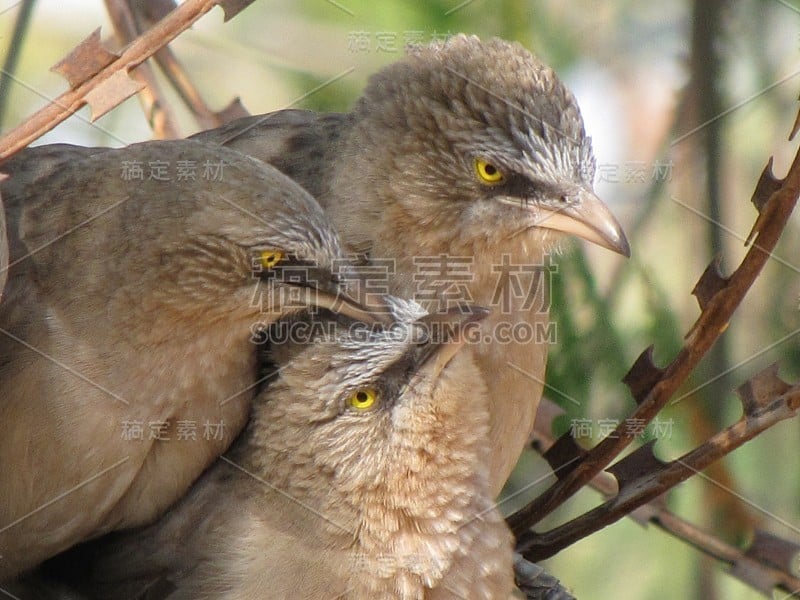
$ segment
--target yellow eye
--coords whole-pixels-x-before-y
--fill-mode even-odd
[[[377,401],[377,392],[372,389],[364,388],[366,389],[360,389],[353,393],[347,400],[348,406],[354,409],[362,411],[372,408]]]
[[[284,258],[284,254],[282,251],[274,250],[265,250],[260,253],[260,261],[263,268],[267,269],[271,269],[276,265]]]
[[[476,158],[474,163],[476,174],[481,182],[487,184],[495,184],[501,182],[504,178],[503,173],[496,167],[492,164],[480,158]]]

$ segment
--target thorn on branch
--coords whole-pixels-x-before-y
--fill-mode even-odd
[[[155,139],[176,139],[181,137],[177,121],[170,107],[156,78],[154,70],[149,60],[144,62],[130,72],[131,77],[143,85],[139,91],[139,99]],[[140,4],[131,0],[105,0],[106,7],[120,47],[124,47],[139,36],[142,32],[138,26],[139,22],[135,13],[135,8]],[[150,12],[157,11],[163,12],[162,17],[169,13],[175,6],[171,0],[164,2],[159,1],[160,7],[153,8]],[[145,7],[149,7],[153,0],[145,3]]]
[[[579,446],[573,437],[570,431],[567,431],[543,454],[543,458],[547,461],[556,476],[560,478],[564,477],[572,471],[577,466],[587,453],[585,449]]]
[[[723,541],[671,512],[666,505],[665,495],[661,494],[627,515],[642,525],[652,524],[709,556],[732,567],[729,573],[755,589],[761,590],[768,595],[775,587],[796,595],[800,589],[797,560],[800,556],[800,545],[774,535],[756,530],[754,539],[748,548],[744,551]],[[551,433],[550,421],[546,418],[538,420],[543,413],[545,417],[558,409],[549,399],[542,398],[542,408],[538,414],[532,441],[546,450],[554,443]],[[590,482],[590,486],[607,498],[616,495],[616,485],[613,475],[602,471]]]
[[[664,370],[655,366],[653,358],[654,348],[652,344],[640,354],[622,380],[625,385],[627,385],[633,397],[637,404],[641,403],[655,384],[663,377]]]
[[[99,26],[84,40],[73,49],[69,54],[56,64],[50,70],[63,76],[69,84],[71,89],[75,89],[120,57],[107,50],[101,41]]]
[[[785,180],[775,177],[773,170],[773,157],[770,157],[767,164],[762,172],[751,199],[752,203],[760,213],[747,237],[744,245],[748,246],[757,233],[760,231],[763,223],[763,210],[769,200],[782,186]],[[798,119],[800,119],[800,112],[798,112]],[[795,127],[798,125],[796,121]]]
[[[797,405],[800,394],[800,385],[789,386],[776,396],[758,399],[759,411],[754,415],[745,414],[739,421],[721,431],[693,450],[668,463],[663,463],[654,456],[652,450],[653,440],[606,470],[615,476],[619,483],[619,492],[598,506],[579,516],[546,532],[527,531],[519,534],[519,519],[512,515],[508,520],[509,524],[513,523],[518,536],[518,550],[529,560],[535,561],[547,558],[575,542],[620,519],[639,507],[662,495],[675,486],[701,471],[782,420],[796,417],[800,411],[791,405]],[[764,389],[782,390],[781,386],[775,384],[776,377],[771,378],[763,372],[754,377],[757,383],[750,387],[760,389],[765,381]],[[591,459],[591,451],[587,459]]]
[[[787,540],[765,531],[756,529],[753,540],[747,549],[745,555],[761,563],[766,564],[783,571],[796,574],[800,573],[800,544]]]
[[[606,471],[612,474],[617,479],[619,490],[621,491],[641,478],[654,475],[664,467],[665,463],[657,458],[652,450],[657,440],[653,439],[610,467]]]
[[[710,262],[696,284],[691,293],[697,298],[701,310],[705,310],[714,296],[728,285],[729,280],[722,275],[720,267],[721,260],[721,256],[718,255]]]
[[[800,196],[800,149],[786,176],[762,206],[756,222],[757,240],[749,249],[736,270],[724,280],[714,265],[707,269],[695,289],[701,304],[701,314],[691,328],[683,347],[665,369],[656,369],[652,359],[652,347],[642,353],[623,380],[628,385],[638,405],[627,421],[634,419],[643,426],[647,426],[664,407],[726,328],[734,312],[763,269],[778,241]],[[518,538],[565,502],[591,481],[617,457],[636,437],[621,424],[543,492],[510,517],[508,521]],[[744,419],[735,425],[743,430],[735,433],[739,445],[770,425],[770,419],[790,417],[800,404],[800,394],[790,394],[781,399],[781,406],[764,418]],[[660,471],[659,476],[674,481],[668,486],[663,480],[661,492],[692,474],[687,468],[702,468],[690,462],[675,465],[674,461]],[[643,500],[640,496],[635,502],[629,497],[597,516],[606,523],[611,522],[611,514],[620,515],[639,506]],[[580,536],[575,528],[562,534],[554,530],[551,540],[558,540],[559,549],[588,534],[586,530]],[[706,448],[697,464],[707,465],[706,459],[718,460],[720,448],[731,448],[727,441],[717,439],[713,448]],[[539,541],[553,551],[556,546],[539,535]],[[765,171],[771,178],[771,162]],[[583,517],[592,518],[591,511]],[[651,495],[656,487],[646,491]]]
[[[209,107],[177,58],[167,44],[155,53],[154,58],[163,73],[184,104],[189,108],[195,119],[202,129],[209,129],[219,127],[230,121],[250,115],[237,96],[227,107],[220,111],[216,112]],[[148,27],[152,27],[169,12],[170,7],[175,5],[173,0],[147,0],[143,3],[130,0],[117,0],[124,3],[128,3],[128,9],[133,15],[138,34]]]
[[[129,82],[128,72],[142,63],[218,4],[223,6],[227,21],[249,4],[251,0],[185,0],[154,26],[133,41],[117,56],[108,61],[110,53],[99,43],[99,30],[93,34],[56,67],[75,86],[48,104],[0,139],[0,162],[4,161],[73,114],[87,103],[87,96],[109,79],[116,76],[116,80],[103,91],[96,94],[94,110],[96,116],[108,111],[112,99],[120,102],[129,96],[132,88]],[[77,67],[76,52],[84,56],[89,66]],[[95,72],[90,77],[85,77],[88,72]],[[118,94],[115,99],[112,92]]]
[[[768,407],[775,397],[786,393],[792,387],[778,377],[778,366],[776,362],[766,368],[737,388],[736,393],[742,402],[744,414],[752,417],[758,414]]]
[[[91,121],[93,122],[145,87],[144,82],[138,82],[131,78],[128,72],[120,69],[93,89],[86,93],[85,100],[91,109]]]
[[[255,0],[220,0],[216,3],[223,8],[224,14],[224,21],[227,22],[236,16],[240,12],[249,6]]]

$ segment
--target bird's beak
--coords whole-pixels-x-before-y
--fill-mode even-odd
[[[424,330],[426,342],[420,347],[415,359],[417,376],[428,375],[435,379],[464,345],[472,337],[470,331],[474,333],[478,323],[487,317],[490,313],[489,309],[475,305],[462,305],[445,311],[429,314],[417,320],[415,324]]]
[[[335,313],[344,315],[354,320],[370,324],[379,324],[384,325],[391,322],[390,313],[384,304],[366,305],[351,295],[345,284],[328,270],[314,265],[296,265],[283,271],[279,283],[292,287],[290,301],[293,306],[310,308],[315,307],[327,309]],[[265,272],[262,278],[268,280],[275,276],[275,271]]]
[[[309,304],[346,316],[354,320],[370,324],[379,324],[384,325],[391,319],[383,306],[365,306],[346,291],[344,287],[332,281],[316,285],[309,283],[308,288],[311,293]]]
[[[540,207],[541,216],[536,226],[552,229],[574,235],[630,258],[630,249],[628,241],[620,224],[605,204],[592,192],[582,188],[573,195],[571,202],[563,207]]]

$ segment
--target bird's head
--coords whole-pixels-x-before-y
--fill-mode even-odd
[[[80,210],[71,210],[68,200],[54,206],[64,211],[63,228],[68,230],[73,219],[85,235],[62,236],[53,249],[71,254],[66,246],[84,244],[71,252],[99,264],[99,269],[82,269],[80,277],[103,282],[106,290],[137,293],[142,309],[158,315],[157,306],[200,318],[216,317],[227,323],[233,313],[272,321],[279,315],[317,306],[371,322],[376,318],[352,297],[340,272],[345,267],[337,232],[317,202],[301,187],[273,167],[229,149],[186,140],[139,144],[90,156],[51,184],[74,200]],[[137,165],[145,171],[141,179],[121,179],[126,167]],[[31,244],[35,243],[37,213],[33,211],[27,224]],[[54,211],[53,203],[43,202],[41,210]],[[154,164],[163,170],[153,177]],[[52,237],[54,232],[46,229],[42,234]]]
[[[367,328],[342,317],[291,319],[272,324],[267,358],[272,381],[254,399],[250,424],[230,454],[232,460],[267,483],[264,494],[277,493],[293,502],[317,539],[346,547],[354,556],[340,565],[343,576],[347,576],[357,589],[370,588],[363,597],[395,597],[401,583],[425,588],[434,587],[453,564],[454,559],[479,536],[497,557],[510,550],[510,535],[500,515],[495,512],[489,484],[489,418],[486,387],[469,353],[458,351],[477,334],[478,322],[487,315],[486,309],[465,307],[428,315],[415,303],[392,298],[386,300],[397,322],[385,329]]]
[[[485,458],[488,447],[488,413],[482,381],[468,352],[457,352],[477,331],[478,323],[488,312],[481,308],[428,315],[414,302],[389,299],[396,324],[386,329],[367,328],[346,320],[291,320],[275,323],[270,333],[270,368],[274,369],[274,380],[257,398],[248,435],[258,449],[248,453],[249,460],[264,461],[253,468],[270,473],[274,484],[289,493],[303,494],[311,478],[325,486],[324,506],[315,505],[315,509],[335,512],[344,507],[356,516],[385,502],[410,516],[416,511],[445,510],[448,493],[463,489],[488,468]]]
[[[573,234],[624,255],[629,255],[628,243],[618,222],[593,192],[595,160],[575,98],[551,69],[518,44],[495,39],[484,42],[475,37],[459,35],[443,43],[412,49],[406,58],[374,74],[354,111],[354,128],[342,150],[345,157],[337,176],[353,180],[349,190],[367,189],[381,197],[377,208],[359,206],[345,217],[373,230],[383,221],[383,230],[373,236],[377,256],[391,238],[390,229],[426,231],[414,241],[414,250],[426,253],[461,250],[472,253],[484,245],[524,247],[534,235],[545,249],[560,237],[555,232]],[[385,255],[394,256],[403,248],[389,247]]]

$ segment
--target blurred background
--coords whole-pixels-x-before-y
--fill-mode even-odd
[[[575,242],[557,259],[558,270],[553,279],[553,315],[557,328],[548,369],[548,395],[567,412],[556,423],[556,434],[574,428],[583,444],[593,445],[634,406],[620,380],[639,353],[653,343],[657,365],[671,360],[699,311],[691,290],[710,259],[720,255],[724,274],[731,271],[745,254],[744,242],[757,215],[749,199],[769,156],[774,156],[776,175],[783,176],[798,146],[787,139],[797,113],[800,82],[800,0],[591,1],[487,0],[408,2],[396,0],[259,0],[226,25],[217,8],[170,45],[208,103],[219,111],[237,95],[252,114],[291,107],[343,111],[349,108],[372,72],[401,57],[406,43],[425,43],[460,32],[518,40],[555,69],[577,95],[597,157],[596,190],[618,216],[628,234],[634,254],[630,260]],[[732,390],[766,366],[779,360],[782,378],[793,383],[800,375],[800,241],[796,214],[769,264],[712,352],[643,440],[658,438],[656,453],[662,459],[674,459],[738,418],[741,410]],[[745,599],[761,597],[693,550],[656,529],[624,520],[563,551],[544,565],[581,599]],[[669,508],[736,544],[746,544],[754,525],[800,542],[800,423],[796,420],[779,424],[713,468],[669,493]],[[34,5],[13,74],[0,80],[0,130],[6,131],[67,89],[64,80],[47,70],[99,25],[105,39],[113,34],[102,0],[41,0]],[[152,138],[136,96],[91,125],[86,108],[36,142],[119,146]],[[532,452],[523,459],[504,496],[503,511],[509,512],[550,483],[543,461]],[[0,0],[0,61],[7,63],[22,2]],[[587,490],[547,522],[551,524],[593,506],[599,496]],[[186,136],[200,129],[173,93],[171,105]]]

